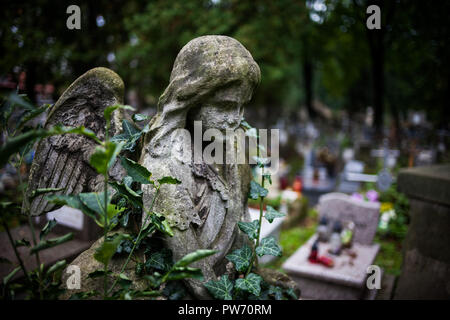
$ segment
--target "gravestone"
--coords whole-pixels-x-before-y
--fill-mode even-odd
[[[353,245],[350,251],[343,250],[340,256],[333,256],[334,266],[329,268],[319,264],[312,264],[308,260],[312,245],[317,238],[316,233],[284,263],[282,267],[286,272],[298,285],[302,291],[302,297],[306,299],[353,299],[374,298],[373,292],[366,291],[367,268],[372,264],[379,250],[379,244],[372,244],[378,223],[379,209],[379,203],[372,203],[353,199],[348,195],[337,193],[323,195],[319,200],[319,217],[326,215],[331,222],[337,220],[342,221],[353,221],[355,225]],[[330,247],[329,243],[319,242],[319,256],[325,255]],[[356,257],[350,252],[356,253]]]
[[[406,237],[404,241],[402,270],[393,299],[450,299],[450,168],[449,164],[404,169],[399,172],[398,185],[400,191],[406,194],[410,201],[410,223]]]

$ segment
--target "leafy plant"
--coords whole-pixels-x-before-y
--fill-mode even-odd
[[[128,106],[115,105],[105,108],[104,115],[106,124],[105,141],[100,141],[93,132],[83,127],[73,128],[56,126],[48,130],[38,128],[23,132],[15,129],[1,148],[0,163],[2,165],[16,157],[15,168],[20,167],[26,154],[36,140],[59,134],[82,134],[94,140],[98,145],[90,158],[90,165],[104,178],[103,191],[68,195],[54,194],[46,197],[48,201],[61,205],[66,205],[80,210],[88,217],[94,220],[103,230],[103,241],[92,256],[104,267],[89,274],[90,278],[103,278],[103,292],[79,292],[71,296],[71,299],[86,299],[101,294],[104,299],[130,299],[138,297],[153,297],[165,295],[171,298],[183,298],[185,292],[178,281],[187,278],[202,279],[201,269],[189,267],[192,263],[217,252],[212,250],[199,250],[187,255],[175,263],[171,261],[171,252],[167,249],[155,247],[154,243],[148,241],[148,237],[157,233],[173,236],[173,232],[163,216],[153,211],[153,205],[161,187],[167,184],[180,184],[177,179],[167,176],[157,180],[152,180],[152,174],[144,167],[125,156],[118,156],[122,153],[133,151],[142,134],[148,131],[148,124],[141,130],[127,120],[123,121],[123,133],[109,138],[110,120],[113,112],[118,109],[133,109]],[[55,219],[47,222],[37,239],[29,208],[25,207],[23,211],[27,214],[33,242],[24,239],[14,242],[2,212],[2,224],[6,230],[19,264],[12,272],[3,279],[3,298],[14,298],[16,290],[25,289],[30,299],[56,299],[65,290],[61,288],[61,279],[62,271],[67,265],[66,261],[60,261],[45,270],[39,256],[40,251],[59,245],[73,239],[73,234],[69,233],[60,237],[48,239],[46,238],[56,223]],[[2,109],[1,122],[5,125],[4,132],[8,133],[7,124],[14,107],[21,106],[26,109],[24,118],[26,122],[41,113],[41,109],[35,107],[22,96],[12,95]],[[136,261],[136,274],[146,281],[148,285],[144,290],[132,290],[133,281],[126,276],[124,271],[132,259]],[[21,245],[30,248],[30,254],[35,255],[38,268],[32,271],[27,271],[17,250]],[[111,232],[116,226],[127,227],[131,216],[140,215],[144,211],[146,217],[136,233],[123,231]],[[138,190],[140,184],[148,184],[156,189],[149,208],[143,207],[142,192]],[[110,181],[109,170],[119,159],[127,174],[122,181]],[[118,275],[113,275],[109,266],[114,255],[123,253],[127,255]],[[147,248],[146,253],[148,260],[144,263],[134,254],[143,242]],[[46,193],[54,193],[61,190],[53,188],[35,190],[30,198]],[[12,280],[21,269],[26,278],[24,283],[12,283]],[[143,115],[137,115],[132,118],[139,122],[147,119]],[[3,210],[12,207],[12,203],[3,202]],[[10,263],[6,259],[2,259],[1,263]]]
[[[253,179],[250,184],[250,190],[248,198],[259,202],[260,213],[259,218],[250,222],[238,222],[239,229],[246,234],[252,245],[251,247],[246,244],[241,248],[235,250],[225,257],[232,262],[238,274],[237,280],[230,280],[227,275],[223,275],[219,280],[206,282],[205,286],[214,298],[223,300],[242,299],[261,299],[265,300],[271,298],[279,300],[284,299],[297,299],[295,293],[291,290],[271,285],[265,282],[261,276],[257,274],[257,258],[266,255],[281,256],[282,252],[281,248],[277,243],[274,237],[268,237],[260,239],[262,219],[266,219],[271,224],[275,218],[283,217],[285,214],[279,212],[269,205],[266,205],[266,212],[264,215],[264,201],[269,191],[265,188],[266,181],[271,184],[271,179],[270,175],[264,172],[264,168],[268,161],[266,158],[260,157],[264,150],[262,146],[258,145],[256,160],[257,166],[261,168],[261,185]],[[247,122],[243,120],[240,125],[246,130],[246,135],[258,138],[257,130],[251,127]]]

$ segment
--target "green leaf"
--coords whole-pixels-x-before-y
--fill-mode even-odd
[[[248,245],[244,244],[244,246],[240,249],[235,250],[230,254],[225,257],[234,264],[236,270],[240,272],[242,272],[246,271],[250,264],[250,263],[252,256],[252,251],[250,247]]]
[[[67,265],[66,260],[60,260],[54,264],[47,270],[46,275],[49,276],[54,273],[60,270],[61,270]]]
[[[298,297],[293,288],[288,288],[283,292],[285,292],[287,296],[294,300],[298,300]]]
[[[185,267],[174,267],[170,272],[167,277],[167,281],[182,280],[182,279],[191,278],[201,280],[203,280],[203,275],[201,269],[197,268]]]
[[[127,234],[121,233],[117,233],[114,238],[110,239],[107,238],[107,240],[103,242],[101,246],[97,248],[94,254],[94,258],[98,261],[104,264],[108,264],[111,259],[116,251],[117,248],[121,241],[125,239],[131,240],[131,236]]]
[[[280,287],[275,286],[271,285],[270,284],[269,290],[269,294],[272,294],[274,296],[275,300],[284,300],[283,291],[284,290]]]
[[[269,255],[276,256],[280,256],[282,255],[282,251],[280,246],[278,245],[276,240],[275,237],[271,236],[272,237],[263,238],[261,241],[260,245],[256,248],[256,252],[258,256]]]
[[[42,241],[41,241],[35,246],[30,250],[30,254],[33,254],[40,251],[56,246],[71,240],[72,240],[74,235],[72,232],[63,236],[55,238]]]
[[[118,109],[130,110],[134,111],[135,109],[132,107],[128,105],[115,104],[117,105],[108,106],[104,111],[104,116],[107,123],[110,122],[111,116],[114,111]]]
[[[98,214],[103,216],[105,211],[105,196],[104,192],[96,193],[97,192],[93,192],[91,193],[80,193],[78,196],[82,203],[92,211],[97,213]],[[109,204],[109,200],[108,198],[108,202]]]
[[[204,285],[208,290],[216,299],[225,300],[232,300],[232,297],[233,283],[229,280],[227,275],[222,275],[222,277],[217,281],[209,281],[204,284]]]
[[[19,122],[17,126],[16,132],[17,132],[21,131],[27,122],[35,118],[47,110],[50,106],[49,104],[46,104],[41,107],[37,108],[33,110],[30,110],[26,112],[21,116],[21,120]]]
[[[99,294],[97,291],[93,290],[86,292],[79,292],[74,294],[70,296],[69,300],[83,300],[88,299],[95,296],[98,296]]]
[[[61,191],[65,189],[66,188],[42,188],[34,190],[33,190],[32,194],[31,192],[30,200],[33,199],[38,196],[42,194],[48,193]]]
[[[181,281],[172,281],[168,283],[167,283],[162,291],[162,294],[170,300],[178,300],[183,299],[186,295],[186,291],[185,287]]]
[[[15,248],[24,246],[26,247],[30,247],[30,242],[24,238],[21,240],[17,240],[14,242],[14,246],[17,247]]]
[[[257,296],[259,296],[261,291],[261,282],[262,278],[258,275],[253,273],[249,273],[246,277],[242,279],[242,278],[237,279],[235,284],[236,288],[253,294]]]
[[[165,217],[157,213],[153,212],[154,213],[147,213],[148,216],[150,220],[150,224],[154,226],[160,231],[172,237],[174,235],[172,230],[170,226],[166,220]]]
[[[165,184],[181,184],[181,181],[173,177],[167,176],[166,176],[162,178],[157,180],[160,185]]]
[[[135,162],[134,161],[124,157],[121,157],[121,163],[124,168],[127,172],[127,174],[133,178],[133,180],[138,182],[142,184],[153,184],[153,181],[150,180],[151,175],[152,175],[146,168]]]
[[[259,220],[257,219],[251,222],[238,222],[238,225],[241,230],[245,233],[246,233],[249,238],[255,240],[258,236]]]
[[[263,176],[265,180],[267,180],[272,186],[272,183],[271,174],[264,174]]]
[[[11,272],[6,276],[3,279],[3,284],[6,285],[9,283],[9,282],[15,275],[20,269],[21,271],[21,267],[19,267],[21,266],[17,267]]]
[[[174,267],[182,267],[187,266],[192,263],[214,254],[218,252],[215,250],[204,249],[200,249],[186,255],[175,263]]]
[[[142,114],[133,114],[132,119],[134,120],[132,121],[139,122],[144,121],[149,119],[152,117]]]
[[[93,219],[96,219],[96,215],[95,212],[90,209],[85,205],[84,205],[79,196],[80,195],[54,195],[50,196],[47,196],[47,200],[52,203],[55,203],[59,205],[66,205],[73,208],[81,210],[83,213],[87,215]]]
[[[275,218],[280,218],[285,216],[285,214],[279,212],[272,207],[268,205],[267,204],[265,218],[269,223],[272,223]]]
[[[131,137],[141,133],[140,132],[131,122],[130,122],[126,120],[123,120],[122,124],[123,132],[126,136]]]
[[[57,224],[57,223],[56,219],[51,219],[53,220],[49,220],[43,228],[40,233],[40,239],[41,239],[51,231]]]
[[[101,277],[103,277],[105,274],[105,270],[96,270],[88,274],[88,278],[92,278],[93,279]],[[106,273],[107,275],[111,275],[113,271],[109,270]]]
[[[172,253],[170,250],[166,249],[162,249],[161,251],[158,251],[151,254],[150,255],[145,263],[146,268],[154,268],[161,271],[168,271],[172,266],[173,265],[172,260]]]
[[[114,163],[117,156],[120,152],[122,148],[125,144],[125,142],[121,142],[117,143],[113,142],[108,142],[103,146],[96,146],[95,150],[90,159],[90,165],[95,168],[98,173],[105,175],[107,174],[109,169]]]
[[[131,204],[137,208],[142,208],[143,206],[142,195],[139,195],[124,184],[121,184],[117,182],[109,182],[109,186],[110,184],[118,193],[121,196],[127,199]],[[132,194],[130,190],[134,192]]]
[[[268,193],[268,190],[264,188],[258,183],[256,181],[252,180],[250,184],[250,189],[249,198],[256,200],[260,197],[266,197]]]

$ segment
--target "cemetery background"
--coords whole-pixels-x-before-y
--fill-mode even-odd
[[[225,34],[236,38],[251,52],[261,69],[262,81],[246,111],[245,118],[255,128],[279,128],[283,165],[274,185],[274,193],[266,200],[267,204],[289,213],[277,232],[284,256],[265,265],[281,271],[283,263],[316,232],[318,221],[316,206],[320,195],[339,190],[367,201],[376,189],[380,203],[380,222],[375,240],[381,247],[374,263],[384,269],[383,288],[377,298],[388,299],[395,297],[395,287],[401,274],[403,244],[410,220],[408,198],[397,189],[396,179],[400,169],[449,162],[449,133],[448,78],[449,30],[445,15],[449,8],[444,2],[430,6],[419,1],[378,1],[382,12],[382,30],[368,31],[365,25],[367,1],[307,1],[303,4],[290,0],[276,1],[157,1],[147,4],[137,1],[130,1],[120,7],[107,1],[99,1],[82,4],[82,28],[80,32],[67,30],[65,26],[67,4],[63,2],[40,1],[36,4],[5,3],[1,21],[0,87],[5,97],[17,88],[39,106],[45,103],[54,103],[69,83],[92,67],[105,66],[117,72],[126,84],[125,103],[150,116],[154,115],[157,99],[167,84],[174,58],[182,46],[195,37],[207,34]],[[18,179],[25,181],[31,158],[18,171],[7,165],[1,169],[0,193],[2,202],[22,203],[21,190],[27,186]],[[94,225],[83,229],[69,248],[61,248],[67,259],[73,258],[98,238]],[[2,210],[2,216],[15,233],[16,239],[27,238],[26,219],[14,209]],[[381,192],[372,178],[387,167],[395,182],[387,191]],[[288,190],[302,196],[288,206],[280,190]],[[398,154],[388,157],[373,150],[396,150]],[[54,231],[59,234],[77,227],[59,225]],[[1,252],[11,251],[2,233]],[[42,113],[30,126],[42,123],[46,116]],[[361,175],[353,179],[347,180],[348,172]],[[258,209],[259,204],[250,200],[249,206]],[[49,253],[48,263],[58,259]]]

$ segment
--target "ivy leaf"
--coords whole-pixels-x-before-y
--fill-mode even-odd
[[[249,198],[256,200],[260,197],[266,197],[268,193],[268,190],[264,188],[258,183],[256,181],[252,180],[250,184],[250,189]]]
[[[217,250],[201,249],[200,249],[186,255],[175,263],[174,267],[182,267],[187,266],[192,263],[196,261],[200,260],[206,257],[214,254],[218,252]]]
[[[276,286],[270,285],[269,290],[269,294],[270,294],[274,296],[275,300],[284,300],[283,293],[283,289],[281,288]]]
[[[285,292],[287,296],[294,300],[298,300],[298,297],[293,288],[288,288],[283,292]]]
[[[93,290],[85,292],[79,292],[74,294],[70,296],[69,300],[83,300],[88,299],[95,296],[99,295],[99,293],[97,291]]]
[[[105,175],[107,174],[109,169],[114,163],[117,156],[120,152],[122,148],[125,144],[125,142],[121,142],[117,143],[109,141],[103,146],[96,146],[95,150],[90,159],[90,165],[95,168],[98,173]]]
[[[127,174],[133,178],[133,180],[138,182],[142,184],[153,184],[153,181],[149,180],[152,174],[144,167],[134,161],[124,157],[121,157],[121,163],[124,168],[127,172]]]
[[[145,267],[148,268],[154,268],[158,270],[164,271],[168,271],[172,266],[172,253],[170,250],[166,249],[162,249],[161,251],[158,251],[151,254],[150,255],[148,259],[145,263]]]
[[[74,235],[72,232],[69,233],[63,236],[46,240],[42,241],[39,242],[36,246],[32,247],[30,251],[30,255],[43,250],[56,246],[71,240],[73,239]]]
[[[236,280],[236,288],[254,294],[255,296],[259,296],[261,291],[261,282],[262,278],[258,275],[253,273],[249,273],[246,277],[242,279],[240,278]]]
[[[217,281],[209,281],[204,284],[204,285],[208,290],[216,299],[223,300],[232,300],[232,297],[233,283],[229,280],[227,275],[222,275],[222,277]]]
[[[130,240],[131,236],[127,234],[121,233],[117,233],[114,238],[107,239],[103,242],[101,246],[97,248],[94,254],[94,258],[98,261],[104,264],[108,264],[114,254],[115,253],[118,246],[122,240],[126,239]]]
[[[270,223],[272,223],[275,218],[280,218],[285,216],[285,214],[283,213],[281,213],[276,210],[271,206],[267,205],[266,209],[267,208],[265,216],[264,216],[266,220]]]
[[[56,219],[51,219],[53,220],[49,220],[43,228],[40,233],[40,239],[41,239],[51,231],[57,224],[57,223]]]
[[[183,299],[186,295],[187,293],[185,288],[182,282],[178,281],[174,281],[167,283],[162,291],[162,294],[170,300],[178,300]]]
[[[267,237],[262,239],[260,245],[256,248],[256,252],[258,256],[268,255],[277,256],[281,256],[282,254],[281,248],[277,243],[275,237],[271,236],[272,237]]]
[[[238,225],[241,230],[245,233],[246,233],[249,238],[252,239],[256,239],[258,236],[258,234],[259,220],[257,219],[251,222],[238,222]]]
[[[165,184],[181,184],[181,181],[173,177],[167,176],[166,176],[162,178],[157,180],[160,185]]]
[[[230,254],[225,257],[234,264],[236,270],[240,272],[244,272],[249,267],[252,256],[252,251],[250,247],[248,245],[244,244],[244,246],[240,249],[235,250]]]

